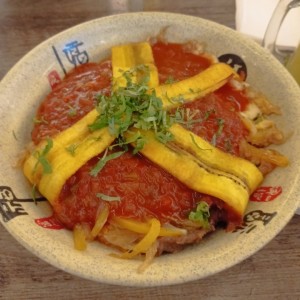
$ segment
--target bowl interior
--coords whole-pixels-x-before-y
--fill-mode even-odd
[[[59,268],[82,277],[106,283],[144,286],[173,284],[197,279],[213,274],[231,266],[253,254],[268,242],[283,228],[293,215],[298,205],[298,185],[299,163],[297,150],[300,142],[299,136],[300,94],[299,88],[284,68],[268,53],[255,43],[243,37],[234,31],[209,21],[194,17],[164,13],[135,13],[112,16],[98,19],[79,25],[61,33],[46,41],[31,51],[9,72],[0,84],[0,100],[1,153],[2,161],[0,191],[0,220],[10,233],[28,249],[41,258]],[[113,45],[144,40],[157,34],[167,26],[166,34],[169,41],[184,42],[191,40],[204,41],[207,45],[207,50],[217,56],[225,54],[238,54],[246,64],[248,72],[247,82],[267,95],[274,104],[278,104],[282,109],[282,116],[276,117],[276,122],[289,137],[286,143],[276,148],[289,157],[291,163],[289,167],[277,170],[268,176],[263,184],[262,195],[274,201],[258,202],[250,202],[245,225],[234,233],[219,231],[208,237],[198,245],[190,247],[180,253],[161,256],[142,274],[135,272],[140,262],[136,260],[119,260],[108,255],[112,250],[98,243],[91,243],[85,252],[79,252],[73,249],[72,234],[67,230],[58,228],[51,217],[51,209],[47,202],[42,201],[34,204],[31,198],[31,188],[23,176],[21,170],[15,166],[25,146],[30,140],[32,121],[36,110],[43,98],[50,90],[49,80],[61,78],[80,61],[98,61],[108,56]],[[75,58],[70,53],[70,49],[76,52]]]

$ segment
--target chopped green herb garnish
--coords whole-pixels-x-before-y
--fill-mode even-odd
[[[195,117],[199,111],[197,110],[192,111],[188,108],[185,110],[186,114],[185,112],[186,125],[188,128],[192,126],[191,125],[195,123],[199,123],[203,122],[203,119],[201,118],[195,119]]]
[[[107,201],[119,201],[122,199],[118,196],[111,196],[100,193],[97,193],[96,196],[101,199]]]
[[[192,125],[196,123],[200,123],[204,121],[203,120],[202,118],[195,118],[195,117],[199,111],[197,110],[192,110],[189,108],[177,108],[174,114],[170,116],[173,120],[172,122],[181,124],[188,128],[191,128]]]
[[[74,107],[68,104],[66,105],[69,107],[68,116],[72,117],[77,115],[77,109]]]
[[[182,104],[186,101],[185,100],[183,95],[178,95],[178,96],[170,98],[167,99],[172,103],[178,103]]]
[[[217,136],[218,138],[221,134],[223,130],[224,126],[224,119],[218,118],[217,120],[218,128],[216,134],[215,132],[212,138],[212,142],[211,140],[212,145],[216,146]]]
[[[73,156],[75,156],[75,152],[78,146],[78,144],[72,144],[65,148],[66,150],[67,151]]]
[[[33,122],[36,124],[48,124],[48,121],[44,119],[44,117],[43,115],[40,119],[34,118],[33,117]]]
[[[197,206],[195,211],[191,211],[188,216],[189,220],[196,222],[204,228],[206,228],[206,229],[210,227],[209,220],[210,214],[209,209],[209,205],[204,201],[200,201]]]
[[[120,87],[109,96],[99,95],[97,99],[98,103],[97,108],[99,115],[95,122],[88,127],[93,131],[106,127],[108,127],[110,134],[116,136],[118,146],[125,146],[129,143],[134,142],[136,146],[135,153],[139,151],[143,146],[145,141],[141,135],[136,137],[135,141],[125,141],[124,133],[132,127],[143,130],[153,130],[157,139],[161,142],[165,143],[173,139],[172,135],[168,130],[170,126],[174,123],[174,119],[163,109],[163,105],[161,99],[156,96],[155,91],[150,91],[148,86],[149,76],[149,69],[144,66],[140,66],[132,70],[124,72],[123,74],[127,81],[126,87]],[[132,82],[132,76],[133,72],[138,72],[140,80],[139,84]]]
[[[108,149],[107,148],[102,158],[100,159],[99,159],[98,163],[94,166],[90,172],[90,175],[95,176],[93,177],[97,176],[100,171],[101,171],[108,161],[119,157],[125,152],[123,151],[115,152],[111,154],[107,155],[108,151]]]
[[[155,90],[150,90],[148,86],[149,78],[149,67],[142,65],[128,71],[123,72],[123,75],[126,80],[126,87],[120,87],[109,96],[101,94],[97,96],[97,111],[100,113],[95,122],[89,125],[89,129],[93,131],[108,127],[110,134],[116,137],[116,142],[109,147],[109,151],[118,146],[125,150],[107,155],[107,150],[90,173],[92,176],[96,176],[104,166],[108,160],[115,158],[119,156],[129,149],[128,145],[132,144],[136,145],[133,151],[134,154],[138,152],[143,148],[146,141],[140,132],[135,133],[130,140],[125,138],[125,133],[132,128],[148,131],[149,130],[153,131],[157,140],[162,143],[167,143],[173,140],[174,136],[168,129],[175,123],[180,123],[188,127],[195,123],[202,122],[203,118],[196,118],[198,110],[193,111],[188,108],[179,108],[172,114],[163,109],[163,104],[161,99],[156,96]],[[184,102],[183,95],[168,100],[172,102]],[[140,80],[138,83],[132,82],[133,75]],[[205,118],[208,118],[213,111],[208,111]],[[193,142],[202,150],[207,150],[199,147],[192,136]],[[194,94],[194,89],[189,91]]]
[[[164,83],[165,84],[172,84],[178,82],[178,80],[177,80],[171,75],[169,75]]]
[[[137,132],[133,135],[132,135],[130,139],[126,139],[125,142],[120,136],[117,141],[117,142],[108,147],[110,151],[111,150],[115,147],[119,146],[123,148],[124,148],[125,151],[129,151],[128,150],[127,144],[128,145],[132,143],[135,143],[135,148],[134,146],[133,154],[135,154],[139,152],[143,147],[146,141],[140,132]]]
[[[212,149],[205,149],[200,147],[197,143],[193,135],[194,134],[190,134],[192,141],[197,148],[201,150],[208,150],[212,151]]]
[[[218,127],[217,134],[216,132],[217,136],[221,135],[222,132],[224,127],[224,123],[225,123],[224,119],[218,118],[217,121]]]
[[[229,153],[231,152],[233,147],[230,139],[229,138],[225,140],[225,148],[226,152],[230,152]]]
[[[212,114],[216,112],[214,111],[216,110],[212,109],[205,112],[204,120],[207,120],[211,115]]]
[[[217,136],[215,132],[211,140],[211,144],[214,146],[216,146],[217,140]]]
[[[39,164],[41,165],[43,169],[43,173],[48,174],[52,172],[52,168],[50,163],[47,158],[47,154],[49,153],[53,146],[53,142],[52,139],[48,138],[47,139],[47,143],[43,150],[40,152],[41,151],[36,151],[32,154],[36,157],[37,161],[33,170],[35,173]]]
[[[15,140],[18,141],[17,135],[16,134],[14,130],[13,129],[12,133]]]

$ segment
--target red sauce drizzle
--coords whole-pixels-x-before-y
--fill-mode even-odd
[[[76,223],[85,222],[93,226],[102,201],[96,194],[101,193],[111,196],[119,196],[121,201],[108,202],[112,215],[134,218],[144,220],[150,217],[156,217],[162,221],[173,219],[185,219],[201,198],[212,199],[191,190],[181,183],[175,178],[139,155],[125,154],[120,158],[109,161],[96,178],[89,175],[91,169],[100,157],[94,158],[78,170],[65,184],[59,198],[54,207],[56,217],[68,228],[73,228]],[[108,60],[98,64],[90,63],[74,69],[44,100],[37,113],[37,117],[42,122],[36,123],[32,135],[32,140],[36,143],[48,136],[52,136],[72,125],[94,107],[95,95],[100,92],[106,94],[110,93],[111,75],[111,64]],[[237,93],[228,85],[216,93],[202,99],[184,106],[197,111],[195,118],[204,120],[195,124],[189,129],[210,141],[214,140],[216,146],[238,155],[238,144],[247,133],[235,111],[245,106],[247,102],[245,97],[241,93]],[[154,58],[160,75],[160,81],[164,82],[170,77],[179,80],[195,75],[209,66],[211,61],[206,57],[200,56],[185,52],[181,45],[158,43],[153,45]],[[221,207],[220,201],[214,200]],[[71,114],[73,108],[77,113]],[[231,96],[237,100],[232,102]]]

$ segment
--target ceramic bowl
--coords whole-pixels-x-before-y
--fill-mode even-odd
[[[199,279],[219,272],[240,262],[256,252],[274,238],[293,216],[299,204],[299,166],[300,91],[295,82],[282,65],[256,43],[221,25],[196,17],[176,14],[149,12],[116,15],[93,20],[71,28],[53,37],[39,45],[21,59],[8,73],[2,81],[0,87],[1,168],[0,173],[0,220],[3,225],[20,243],[37,256],[58,268],[81,277],[105,283],[135,286],[150,286],[176,284]],[[158,257],[143,274],[136,273],[140,260],[121,260],[108,255],[113,251],[97,242],[89,244],[88,249],[82,253],[73,249],[72,232],[61,228],[53,221],[51,208],[46,201],[33,202],[29,186],[20,169],[15,167],[16,162],[25,145],[29,142],[33,116],[38,106],[53,84],[77,63],[82,63],[86,61],[98,61],[109,56],[112,45],[146,40],[150,36],[156,36],[165,26],[168,41],[185,42],[191,40],[204,41],[207,45],[207,50],[219,57],[228,54],[234,54],[243,60],[247,69],[247,81],[253,86],[267,95],[275,103],[282,108],[283,115],[275,118],[278,125],[290,136],[286,143],[277,148],[289,158],[291,163],[287,168],[279,168],[269,175],[258,190],[254,201],[250,201],[245,217],[244,225],[231,234],[221,230],[206,238],[200,244],[190,247],[179,253]]]

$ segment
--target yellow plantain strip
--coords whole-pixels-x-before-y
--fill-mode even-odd
[[[162,99],[163,105],[165,109],[170,109],[176,107],[180,105],[184,102],[192,101],[202,97],[218,89],[228,82],[230,78],[235,75],[235,71],[229,65],[222,63],[217,63],[212,65],[205,70],[194,76],[184,80],[170,84],[161,85],[155,88],[156,96]]]
[[[206,165],[207,161],[202,161],[202,155],[196,155],[191,153],[180,144],[180,141],[175,141],[175,143],[165,144],[160,143],[155,137],[154,133],[147,131],[141,133],[146,137],[147,141],[143,148],[140,152],[146,157],[159,166],[171,174],[187,186],[196,191],[216,197],[222,200],[238,214],[242,218],[249,200],[251,189],[242,179],[235,175],[219,169],[219,166],[214,166],[211,161]],[[259,184],[262,178],[260,172],[255,170],[253,174],[250,172],[247,176],[258,176],[257,184]],[[207,145],[208,148],[203,148],[203,155],[209,155],[209,152],[216,150],[213,146]],[[235,159],[231,157],[231,163],[242,163],[240,158]],[[222,153],[222,159],[227,155]],[[219,160],[217,153],[215,159]],[[128,133],[128,137],[134,133]],[[197,137],[197,141],[202,138]],[[244,165],[250,166],[246,162]]]
[[[93,122],[95,118],[95,112],[94,110],[74,125],[57,135],[53,140],[53,146],[52,148],[46,157],[50,163],[52,168],[52,173],[43,173],[41,165],[34,172],[37,160],[33,152],[43,149],[45,142],[41,142],[25,161],[23,167],[23,172],[32,184],[36,185],[41,194],[47,198],[52,205],[60,193],[60,192],[65,182],[83,165],[89,160],[104,151],[113,141],[115,137],[110,135],[108,128],[104,128],[91,133],[87,126]],[[74,146],[74,150],[71,154],[67,149]]]
[[[175,124],[168,130],[174,135],[175,143],[179,143],[181,147],[201,161],[206,165],[213,169],[230,174],[241,179],[242,183],[243,181],[249,189],[250,193],[251,194],[263,180],[263,176],[256,166],[247,160],[239,157],[228,154],[213,146],[202,138],[194,134],[190,131],[177,124]]]
[[[112,63],[114,83],[113,89],[117,89],[119,87],[126,87],[127,81],[124,76],[124,72],[128,71],[132,72],[131,76],[131,80],[136,84],[142,76],[148,75],[148,74],[137,69],[140,66],[144,66],[149,69],[149,76],[150,76],[148,84],[149,87],[154,87],[159,84],[158,73],[155,65],[151,47],[149,43],[145,42],[128,44],[112,47]]]
[[[85,137],[90,134],[90,129],[89,131],[88,125],[92,124],[95,120],[99,114],[95,108],[69,128],[59,133],[55,138],[56,142],[60,145],[66,147],[77,142]],[[54,151],[52,151],[53,156],[54,155]]]

